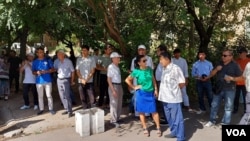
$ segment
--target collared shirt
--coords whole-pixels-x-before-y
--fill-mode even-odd
[[[200,60],[196,61],[193,65],[192,70],[192,77],[200,77],[204,74],[208,76],[209,76],[213,68],[213,66],[211,62],[207,60],[201,61]]]
[[[179,66],[176,65],[172,63],[170,63],[167,67],[163,69],[163,71],[161,79],[160,87],[159,91],[159,95],[158,100],[161,101],[168,103],[180,103],[184,100],[182,100],[182,95],[181,90],[179,86],[180,83],[185,83],[185,78],[182,71]]]
[[[157,66],[155,73],[155,77],[156,81],[161,81],[161,79],[163,68],[161,64],[159,63]]]
[[[108,67],[107,73],[107,77],[110,77],[113,83],[121,83],[121,75],[119,67],[112,63],[112,65],[111,63]]]
[[[100,62],[97,63],[100,63],[103,67],[107,68],[112,62],[111,58],[109,56],[105,56],[105,54],[103,55],[99,58]],[[101,74],[107,74],[107,71],[105,71],[101,70],[100,73]]]
[[[74,72],[74,68],[72,62],[72,61],[67,58],[64,58],[64,60],[62,62],[58,59],[55,60],[54,67],[57,71],[58,75],[57,76],[62,79],[63,78],[69,78],[71,77],[71,73]]]
[[[51,69],[54,68],[53,65],[53,63],[51,59],[45,57],[45,58],[41,60],[39,59],[34,60],[32,64],[32,69],[33,73],[35,71],[46,71]],[[36,78],[36,84],[40,84],[51,83],[52,81],[51,73],[44,73],[46,74],[37,75]]]
[[[189,74],[188,76],[188,66],[186,61],[187,60],[181,57],[177,58],[179,59],[175,58],[172,58],[173,65],[174,64],[175,64],[180,67],[183,73],[185,78],[188,78]]]
[[[81,57],[77,58],[76,65],[76,70],[79,70],[81,74],[84,79],[87,79],[91,71],[96,67],[96,63],[93,57],[88,56],[87,58],[83,57]],[[93,81],[93,76],[88,82],[88,83],[92,83]],[[79,83],[81,82],[81,79],[78,79]]]
[[[244,79],[245,77],[245,84],[247,92],[250,92],[250,62],[248,64],[247,62],[247,66],[246,64],[243,74]]]

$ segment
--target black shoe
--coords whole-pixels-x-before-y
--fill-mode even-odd
[[[65,115],[68,114],[68,113],[69,112],[65,111],[61,113],[63,114],[61,115]]]
[[[73,106],[77,105],[76,102],[72,102],[72,105],[75,105]]]
[[[71,112],[69,112],[68,116],[69,118],[74,116],[75,115]]]
[[[160,121],[160,125],[163,126],[168,126],[168,122],[164,121]]]
[[[235,114],[239,111],[237,110],[235,110],[234,109],[233,114]]]
[[[38,112],[37,115],[39,115],[43,114],[43,110],[42,110]]]
[[[172,134],[168,134],[163,137],[168,138],[175,138],[177,137],[172,135]]]
[[[54,115],[57,113],[53,110],[50,110],[50,112],[53,116]]]
[[[122,120],[118,120],[117,123],[124,123],[124,121]]]

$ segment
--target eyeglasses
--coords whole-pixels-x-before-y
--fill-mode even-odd
[[[142,61],[144,62],[144,63],[148,60],[146,59]]]
[[[228,55],[224,54],[221,56],[224,57],[230,56],[232,55]]]

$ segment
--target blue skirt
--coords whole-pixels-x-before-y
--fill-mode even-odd
[[[136,100],[135,98],[136,104],[136,112],[143,113],[153,113],[157,112],[156,109],[156,101],[154,96],[154,92],[153,91],[151,92],[147,92],[140,89],[135,92],[136,96]]]

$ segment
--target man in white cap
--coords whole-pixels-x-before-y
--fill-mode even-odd
[[[111,118],[110,122],[116,126],[114,127],[119,127],[119,119],[122,111],[123,91],[121,83],[121,74],[119,66],[120,60],[121,54],[120,56],[117,52],[113,52],[112,54],[111,52],[110,58],[112,59],[112,63],[108,66],[107,73],[107,79],[109,87],[108,89],[110,101],[110,112]]]
[[[71,85],[74,85],[75,71],[72,61],[67,58],[66,58],[64,50],[58,50],[57,52],[57,56],[58,60],[59,60],[57,64],[54,64],[54,67],[57,71],[57,83],[59,95],[61,99],[61,101],[66,111],[62,113],[63,115],[68,114],[68,117],[72,117],[73,116],[72,109],[72,104],[70,94],[70,89]]]
[[[23,93],[24,105],[21,107],[20,108],[21,110],[28,109],[30,108],[29,95],[29,93],[30,89],[33,95],[34,110],[37,110],[38,108],[38,96],[36,88],[36,77],[33,73],[32,75],[32,63],[34,59],[34,54],[32,53],[28,53],[27,56],[26,60],[23,61],[20,68],[20,72],[22,73],[24,72],[23,89]]]
[[[147,55],[146,54],[146,49],[145,45],[142,45],[142,44],[138,46],[137,55],[145,55],[146,59],[147,60],[146,65],[151,68],[154,69],[154,65],[151,57]],[[135,56],[132,60],[130,69],[131,73],[134,69],[135,67],[134,61],[135,63],[136,58]],[[132,99],[132,103],[135,110],[135,95],[133,95]],[[133,79],[133,84],[136,85],[137,81],[136,79]],[[139,115],[139,113],[135,112],[135,116],[138,117]],[[131,91],[132,94],[134,94],[134,91]],[[146,116],[149,116],[149,114],[146,114]]]

